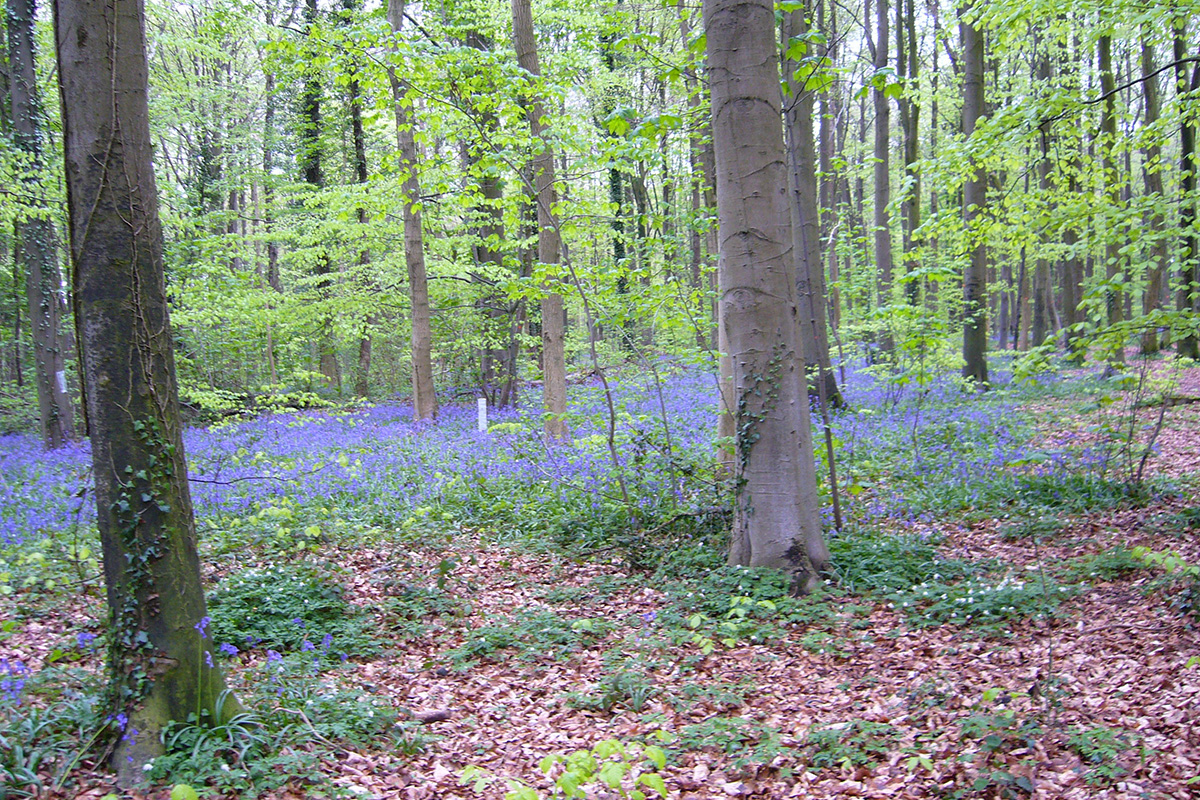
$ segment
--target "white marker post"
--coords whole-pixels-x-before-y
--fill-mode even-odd
[[[477,431],[486,433],[488,428],[487,415],[487,402],[486,398],[480,397],[477,401],[478,414],[477,423]]]

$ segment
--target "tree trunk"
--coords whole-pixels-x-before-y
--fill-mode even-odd
[[[882,89],[876,87],[871,90],[875,115],[874,132],[874,184],[873,235],[878,287],[878,302],[881,307],[890,305],[893,279],[893,260],[889,210],[890,198],[890,108],[886,94]],[[887,66],[889,38],[888,23],[888,0],[876,0],[876,12],[877,32],[874,51],[874,68],[879,71]],[[885,347],[890,348],[890,332],[885,337]]]
[[[1195,141],[1196,126],[1184,117],[1180,124],[1180,229],[1183,233],[1180,244],[1179,256],[1181,283],[1177,296],[1177,307],[1179,311],[1194,312],[1197,307],[1197,239],[1192,229],[1195,220],[1196,188]],[[1182,109],[1185,105],[1184,95],[1189,91],[1186,64],[1180,63],[1187,55],[1186,43],[1187,17],[1180,17],[1175,20],[1173,42],[1173,52],[1175,60],[1176,96]],[[1200,359],[1200,341],[1195,335],[1180,337],[1175,349],[1179,355],[1195,360]]]
[[[915,233],[920,224],[921,181],[918,169],[920,108],[916,99],[919,95],[919,64],[915,16],[915,0],[896,0],[897,75],[905,85],[903,95],[898,99],[901,127],[904,139],[903,148],[905,183],[902,205],[904,270],[906,274],[919,268]],[[906,279],[905,294],[910,304],[916,305],[920,297],[920,279]]]
[[[1167,222],[1160,208],[1165,199],[1161,172],[1161,147],[1157,138],[1152,138],[1143,151],[1143,178],[1145,191],[1153,209],[1146,222],[1152,238],[1149,249],[1150,261],[1142,303],[1142,314],[1149,315],[1161,309],[1164,290],[1164,275],[1168,257],[1168,248],[1165,234]],[[1145,103],[1145,127],[1153,130],[1161,116],[1161,104],[1151,32],[1143,28],[1140,57]],[[1159,352],[1162,343],[1158,325],[1148,325],[1141,336],[1141,352],[1147,356]]]
[[[30,209],[15,222],[16,245],[14,256],[25,272],[26,293],[31,329],[41,438],[46,449],[55,449],[74,438],[74,422],[66,375],[67,344],[60,328],[65,311],[53,224],[46,208]],[[29,158],[28,168],[33,173],[41,169],[44,114],[37,86],[34,30],[35,0],[7,0],[8,50],[13,137],[14,145]],[[41,189],[31,182],[27,187],[31,195],[41,194]],[[13,311],[19,317],[19,308]]]
[[[799,347],[787,171],[780,119],[779,66],[774,40],[774,13],[772,0],[708,0],[704,5],[717,172],[717,194],[723,322],[732,356],[738,423],[736,478],[738,485],[730,561],[736,564],[773,567],[786,571],[796,592],[813,589],[829,557],[821,532],[803,357]]]
[[[545,414],[545,432],[550,439],[564,439],[567,434],[565,419],[566,405],[565,327],[563,297],[557,293],[557,280],[549,277],[542,282],[544,295],[541,301],[541,313],[543,373],[543,395]],[[554,269],[559,261],[560,242],[558,230],[552,215],[557,198],[554,169],[554,152],[545,132],[544,105],[536,86],[531,86],[532,96],[526,102],[527,119],[536,148],[533,160],[534,186],[537,197],[538,227],[538,258],[544,268]],[[541,78],[529,0],[512,0],[513,40],[519,66],[535,81]]]
[[[369,178],[369,167],[366,152],[365,134],[362,116],[363,100],[361,88],[357,73],[359,65],[352,62],[350,66],[351,73],[348,77],[348,94],[354,159],[355,181],[359,186],[365,188]],[[358,368],[356,374],[354,391],[357,396],[367,398],[370,392],[371,344],[371,329],[374,321],[368,316],[361,328],[358,351]],[[359,252],[358,266],[364,268],[371,263],[371,252],[365,247]],[[359,7],[359,0],[342,0],[348,18]],[[356,209],[358,224],[365,226],[369,220],[366,209],[361,206]]]
[[[300,162],[306,183],[315,190],[324,189],[321,137],[321,75],[309,64],[305,71],[301,121],[301,153]],[[332,315],[324,307],[318,314],[318,335],[316,344],[319,358],[319,369],[328,384],[341,392],[341,371],[337,356]],[[327,306],[332,294],[332,265],[328,252],[321,248],[316,259],[316,283],[321,305]],[[305,29],[310,38],[318,20],[317,0],[305,0]]]
[[[85,398],[90,423],[98,525],[101,535],[109,612],[109,710],[122,732],[113,752],[113,762],[123,786],[142,781],[143,765],[163,752],[162,731],[171,720],[183,721],[200,711],[202,723],[221,722],[239,710],[237,702],[224,697],[225,680],[212,661],[179,416],[171,331],[164,285],[162,237],[151,157],[142,7],[136,0],[56,0],[54,5],[76,311]]]
[[[1114,151],[1117,141],[1115,82],[1111,54],[1112,40],[1111,31],[1098,36],[1098,66],[1102,98],[1099,146],[1107,206],[1103,215],[1103,227],[1105,238],[1105,277],[1107,284],[1105,294],[1107,323],[1110,327],[1119,325],[1124,320],[1124,293],[1119,287],[1123,278],[1121,267],[1121,244],[1117,237],[1117,217],[1121,205],[1120,188]],[[1124,336],[1111,345],[1112,351],[1106,354],[1110,364],[1123,363]]]
[[[794,75],[798,64],[785,60],[789,97],[785,116],[789,162],[791,222],[797,275],[796,289],[800,329],[799,334],[805,362],[810,372],[807,383],[812,394],[837,407],[843,404],[829,354],[827,302],[818,213],[817,157],[813,137],[814,90],[795,80]],[[806,11],[794,11],[784,15],[784,53],[792,38],[807,33]]]
[[[963,187],[964,221],[968,234],[969,260],[964,269],[964,299],[963,376],[981,387],[986,387],[988,380],[986,356],[987,340],[987,289],[986,285],[987,251],[978,223],[985,211],[987,182],[982,166],[976,163],[971,166],[972,172]],[[964,78],[962,119],[964,136],[969,139],[983,114],[984,102],[984,46],[982,36],[972,23],[963,18],[960,22],[960,34],[962,42]],[[959,15],[971,13],[969,8]]]
[[[404,179],[402,184],[405,255],[408,276],[411,307],[411,365],[414,421],[432,420],[437,412],[432,363],[432,331],[424,248],[422,215],[420,203],[419,156],[413,130],[414,122],[411,113],[411,100],[406,96],[407,86],[398,76],[393,65],[389,71],[394,103],[397,143]],[[394,35],[399,35],[403,23],[405,0],[389,0],[388,18]]]

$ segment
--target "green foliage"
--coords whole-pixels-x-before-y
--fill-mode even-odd
[[[1147,566],[1160,569],[1166,574],[1160,584],[1169,590],[1171,608],[1182,614],[1188,615],[1200,621],[1200,567],[1187,561],[1174,551],[1154,551],[1141,545],[1131,551],[1134,558],[1138,559]]]
[[[664,799],[668,795],[665,783],[659,772],[666,766],[667,752],[659,745],[608,739],[598,743],[589,750],[578,750],[572,753],[546,755],[539,763],[538,768],[546,777],[555,780],[555,798],[583,798],[597,796],[598,792],[628,800],[647,800],[647,790]],[[460,785],[471,785],[475,793],[482,793],[497,778],[476,765],[468,765],[460,775]],[[508,792],[504,795],[505,800],[539,800],[544,796],[523,781],[516,779],[507,779]],[[655,737],[660,743],[669,740],[669,735],[660,731]]]
[[[429,618],[451,619],[459,617],[469,609],[468,605],[441,588],[406,585],[398,596],[390,597],[383,605],[388,615],[389,633],[404,639],[417,639],[426,635],[426,626],[422,623]]]
[[[319,796],[323,781],[319,763],[309,751],[312,746],[361,748],[380,744],[408,755],[423,749],[426,739],[407,723],[397,726],[398,710],[387,702],[339,684],[337,673],[322,674],[304,653],[283,657],[273,654],[251,674],[249,705],[258,711],[241,713],[219,726],[191,715],[187,721],[170,723],[162,736],[167,752],[153,761],[147,773],[149,780],[169,780],[250,798],[292,784],[306,785]]]
[[[1130,549],[1118,545],[1097,553],[1085,555],[1069,560],[1057,570],[1059,578],[1068,582],[1091,582],[1112,581],[1127,577],[1131,573],[1142,571],[1147,568],[1146,562],[1134,554]]]
[[[528,660],[557,660],[603,638],[612,628],[612,624],[604,620],[594,619],[567,619],[547,610],[520,610],[507,622],[473,629],[462,644],[446,652],[445,657],[458,668],[463,668],[473,660],[480,658],[494,658],[500,650],[516,649],[520,658]]]
[[[1099,726],[1088,728],[1080,726],[1075,728],[1068,737],[1067,745],[1081,757],[1088,766],[1084,779],[1090,786],[1103,787],[1112,785],[1119,778],[1126,774],[1126,770],[1117,763],[1120,756],[1132,747],[1126,733],[1104,726]]]
[[[683,727],[679,733],[678,745],[680,749],[722,754],[730,758],[734,768],[772,764],[778,756],[790,757],[796,754],[794,748],[782,742],[779,731],[773,727],[746,717],[732,717],[714,716],[703,722]]]
[[[1062,601],[1075,593],[1078,588],[1055,583],[1052,579],[1033,574],[1022,577],[1006,576],[995,583],[980,577],[970,577],[955,583],[948,583],[937,580],[922,582],[892,595],[893,604],[906,614],[909,624],[918,627],[949,624],[972,627],[993,634],[1003,634],[1011,631],[1010,623],[1020,619],[1047,618],[1053,615]]]
[[[805,749],[811,767],[815,769],[846,768],[871,764],[881,760],[897,747],[900,738],[899,731],[890,724],[855,719],[848,722],[811,729],[808,734]]]
[[[566,698],[567,704],[574,708],[611,713],[616,707],[622,707],[634,712],[642,712],[648,703],[658,692],[651,678],[643,671],[635,669],[624,669],[605,675],[586,692],[570,692]]]
[[[980,567],[964,561],[946,559],[939,554],[937,539],[914,534],[892,534],[887,532],[870,530],[856,530],[830,540],[829,545],[835,570],[841,585],[855,593],[875,592],[882,593],[900,591],[927,581],[952,581],[978,571]]]
[[[379,644],[373,634],[374,623],[369,613],[350,604],[334,575],[314,565],[281,565],[272,567],[247,569],[229,576],[209,595],[208,604],[214,645],[228,644],[238,648],[264,648],[282,651],[311,651],[315,656],[327,658],[371,655],[378,651]]]
[[[0,798],[36,797],[46,788],[41,777],[48,774],[56,784],[63,780],[105,727],[100,702],[102,690],[99,677],[86,671],[49,666],[32,675],[20,665],[0,659]],[[39,697],[35,706],[23,694]]]

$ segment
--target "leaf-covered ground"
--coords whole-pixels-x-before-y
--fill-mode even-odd
[[[617,549],[580,558],[432,517],[401,536],[330,537],[300,559],[329,564],[383,649],[320,669],[322,686],[400,710],[399,734],[361,745],[306,739],[293,755],[320,770],[266,795],[285,799],[327,794],[338,787],[363,798],[500,798],[514,777],[551,797],[552,783],[537,767],[544,756],[587,749],[605,740],[661,743],[669,758],[660,773],[670,797],[886,797],[1191,798],[1200,792],[1200,636],[1187,592],[1199,589],[1165,570],[1179,563],[1200,564],[1200,516],[1193,490],[1200,450],[1199,406],[1181,399],[1200,394],[1200,373],[1192,370],[1177,382],[1147,474],[1171,480],[1171,490],[1101,508],[1055,513],[889,515],[876,535],[908,542],[921,583],[854,585],[854,564],[839,563],[848,580],[809,601],[765,599],[761,583],[724,572],[723,582],[692,574],[630,572]],[[86,644],[104,616],[99,592],[59,589],[52,603],[30,589],[0,599],[2,618],[20,621],[0,634],[0,657],[34,673],[51,663],[100,670],[103,655]],[[1129,422],[1119,402],[1085,406],[1063,398],[1037,401],[1037,442],[1102,436],[1105,419]],[[41,797],[98,798],[113,790],[109,776],[85,757]],[[225,661],[240,695],[251,698],[274,667],[262,650],[251,648]],[[211,584],[254,565],[254,550],[214,553],[205,574]],[[1133,425],[1157,426],[1160,407],[1147,402]],[[459,777],[470,764],[496,779],[463,786]],[[857,550],[848,537],[840,557],[864,558],[876,538]],[[170,783],[130,797],[166,798]],[[617,797],[616,792],[592,785],[587,797]],[[936,559],[916,555],[925,542],[936,543]]]

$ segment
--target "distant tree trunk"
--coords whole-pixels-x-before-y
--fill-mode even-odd
[[[1032,342],[1034,346],[1041,346],[1046,340],[1049,333],[1053,301],[1051,274],[1052,268],[1051,262],[1038,256],[1035,260],[1035,268],[1033,284],[1033,311]],[[1053,188],[1051,181],[1052,165],[1049,149],[1049,141],[1050,131],[1044,126],[1041,130],[1038,166],[1038,187],[1043,203],[1049,203]],[[1037,59],[1036,78],[1042,85],[1048,86],[1052,84],[1053,77],[1051,61],[1048,53],[1044,53]]]
[[[543,396],[545,413],[545,433],[552,439],[563,439],[568,434],[565,421],[566,403],[565,327],[563,296],[556,291],[557,280],[549,279],[543,282],[544,295],[541,304],[542,353],[543,365]],[[533,96],[526,101],[527,118],[536,149],[533,166],[538,216],[538,259],[544,265],[557,265],[560,257],[559,233],[552,215],[557,196],[555,185],[554,153],[545,131],[543,101],[536,87],[532,87]],[[536,81],[540,75],[530,0],[512,0],[513,40],[519,66]]]
[[[891,199],[890,184],[890,107],[887,96],[882,89],[876,87],[871,90],[875,115],[874,130],[874,187],[873,232],[879,306],[890,306],[893,278],[893,262],[890,215],[888,208]],[[888,66],[889,34],[888,0],[876,0],[876,12],[877,34],[874,46],[874,66],[877,71]],[[885,346],[890,349],[890,333],[885,338]]]
[[[58,0],[54,3],[69,219],[79,346],[91,437],[98,528],[101,536],[109,613],[108,713],[122,731],[111,754],[120,784],[127,787],[143,780],[143,766],[163,752],[162,731],[168,723],[199,714],[199,724],[218,724],[241,710],[236,700],[226,697],[223,674],[213,664],[181,432],[171,334],[164,283],[162,243],[148,117],[147,70],[142,6],[135,0]]]
[[[798,64],[785,60],[789,96],[785,113],[790,182],[793,244],[797,267],[797,297],[801,345],[809,373],[808,379],[809,391],[834,406],[843,404],[830,359],[824,265],[821,250],[816,164],[817,158],[813,135],[814,90],[795,80],[794,74]],[[784,53],[791,39],[807,32],[806,12],[797,10],[784,15]]]
[[[915,233],[920,224],[921,184],[917,163],[919,156],[919,132],[920,108],[916,99],[919,95],[919,55],[917,47],[915,0],[896,0],[897,75],[905,85],[904,94],[898,99],[901,127],[904,136],[903,153],[906,183],[902,205],[904,269],[906,274],[918,268]],[[910,304],[916,305],[920,297],[920,280],[910,279],[905,282],[905,294]]]
[[[351,121],[351,131],[354,155],[355,183],[364,188],[369,180],[369,168],[366,151],[365,134],[362,117],[363,98],[357,71],[360,66],[352,63],[348,84],[349,106]],[[371,331],[373,321],[369,315],[363,323],[359,337],[358,364],[355,381],[355,393],[358,397],[367,398],[370,392],[370,375],[372,350]],[[364,268],[371,263],[370,249],[364,248],[359,251],[358,266]],[[358,0],[343,0],[343,6],[349,16],[360,6]],[[356,211],[358,223],[365,226],[368,221],[367,208],[360,206]]]
[[[833,166],[836,132],[835,118],[841,115],[840,97],[832,92],[820,92],[818,113],[819,131],[818,167],[820,175],[819,198],[820,238],[824,248],[828,271],[827,312],[830,326],[836,335],[841,320],[837,241],[837,232],[839,227],[838,184],[841,176],[835,173]],[[838,58],[837,45],[836,13],[826,13],[826,0],[817,0],[817,27],[827,40],[822,54],[831,61],[828,69],[834,69]]]
[[[1100,140],[1098,144],[1101,154],[1101,160],[1107,205],[1103,226],[1105,237],[1105,277],[1108,284],[1105,294],[1108,326],[1118,326],[1124,319],[1123,292],[1118,287],[1121,270],[1121,246],[1115,229],[1118,210],[1121,206],[1120,187],[1114,151],[1117,141],[1115,79],[1112,63],[1112,32],[1105,32],[1098,37],[1098,65],[1101,94],[1104,98],[1101,107]],[[1123,363],[1123,336],[1107,356],[1109,364]],[[1101,25],[1106,24],[1102,18]]]
[[[67,342],[60,327],[65,311],[53,224],[46,208],[28,210],[15,224],[17,244],[14,256],[25,272],[26,293],[31,329],[41,438],[46,449],[55,449],[74,438],[74,417],[66,377]],[[28,158],[31,171],[41,169],[44,114],[37,86],[34,30],[35,0],[7,0],[8,59],[11,78],[9,87],[14,143]],[[26,186],[31,194],[40,194],[41,190],[32,182]],[[14,307],[14,313],[19,319],[20,311]]]
[[[1181,266],[1181,284],[1177,297],[1177,310],[1192,312],[1197,309],[1197,239],[1192,229],[1196,212],[1196,182],[1195,144],[1196,126],[1184,118],[1180,124],[1180,229],[1183,233],[1179,253],[1179,262]],[[1188,19],[1182,16],[1176,18],[1174,25],[1173,51],[1175,62],[1176,96],[1182,109],[1185,104],[1184,96],[1189,90],[1186,64],[1180,62],[1187,56],[1186,36]],[[1176,343],[1176,351],[1180,356],[1200,360],[1200,341],[1194,336],[1184,336]],[[1191,89],[1196,89],[1200,71],[1200,67],[1194,72]]]
[[[389,71],[393,97],[398,151],[404,176],[402,187],[405,252],[411,305],[411,359],[414,421],[431,420],[436,416],[437,408],[432,366],[432,331],[424,248],[420,187],[418,172],[420,161],[413,129],[415,123],[411,111],[411,100],[406,96],[407,84],[399,78],[393,66]],[[388,17],[392,32],[398,36],[403,24],[405,0],[389,0]]]
[[[1161,147],[1157,138],[1152,138],[1143,151],[1143,178],[1145,191],[1153,206],[1146,225],[1151,232],[1152,242],[1149,249],[1150,261],[1142,303],[1142,314],[1149,315],[1162,308],[1164,288],[1164,275],[1168,257],[1168,248],[1165,234],[1167,222],[1159,206],[1165,199],[1161,172]],[[1157,124],[1161,113],[1161,104],[1151,32],[1146,26],[1142,32],[1140,59],[1145,103],[1145,127],[1150,130]],[[1148,325],[1141,336],[1141,352],[1147,356],[1159,352],[1162,343],[1158,326]]]
[[[790,577],[794,591],[810,591],[830,558],[821,533],[808,403],[798,333],[787,170],[780,121],[779,67],[774,41],[774,10],[772,0],[707,0],[704,9],[713,116],[713,136],[717,162],[717,198],[721,255],[723,320],[733,360],[738,421],[737,460],[738,488],[730,563],[783,569]]]
[[[324,189],[324,176],[322,166],[321,121],[322,77],[314,66],[309,65],[305,70],[301,120],[301,153],[300,162],[306,182],[315,190]],[[337,356],[332,315],[328,310],[323,309],[319,314],[319,329],[317,343],[320,371],[329,385],[341,391],[341,371]],[[327,305],[332,292],[332,265],[328,252],[322,248],[317,255],[315,271],[317,278],[316,284],[323,305]],[[313,37],[318,18],[317,0],[305,0],[305,29],[308,36]]]
[[[988,378],[986,357],[987,339],[987,289],[986,284],[987,252],[984,240],[977,223],[984,213],[986,206],[986,178],[982,166],[972,163],[971,174],[963,187],[964,221],[967,227],[970,244],[969,262],[964,269],[964,301],[963,376],[982,388],[987,386]],[[963,106],[962,115],[964,137],[970,138],[983,114],[984,104],[984,46],[982,36],[972,23],[963,18],[960,22],[964,70]],[[969,8],[959,14],[970,14]]]

